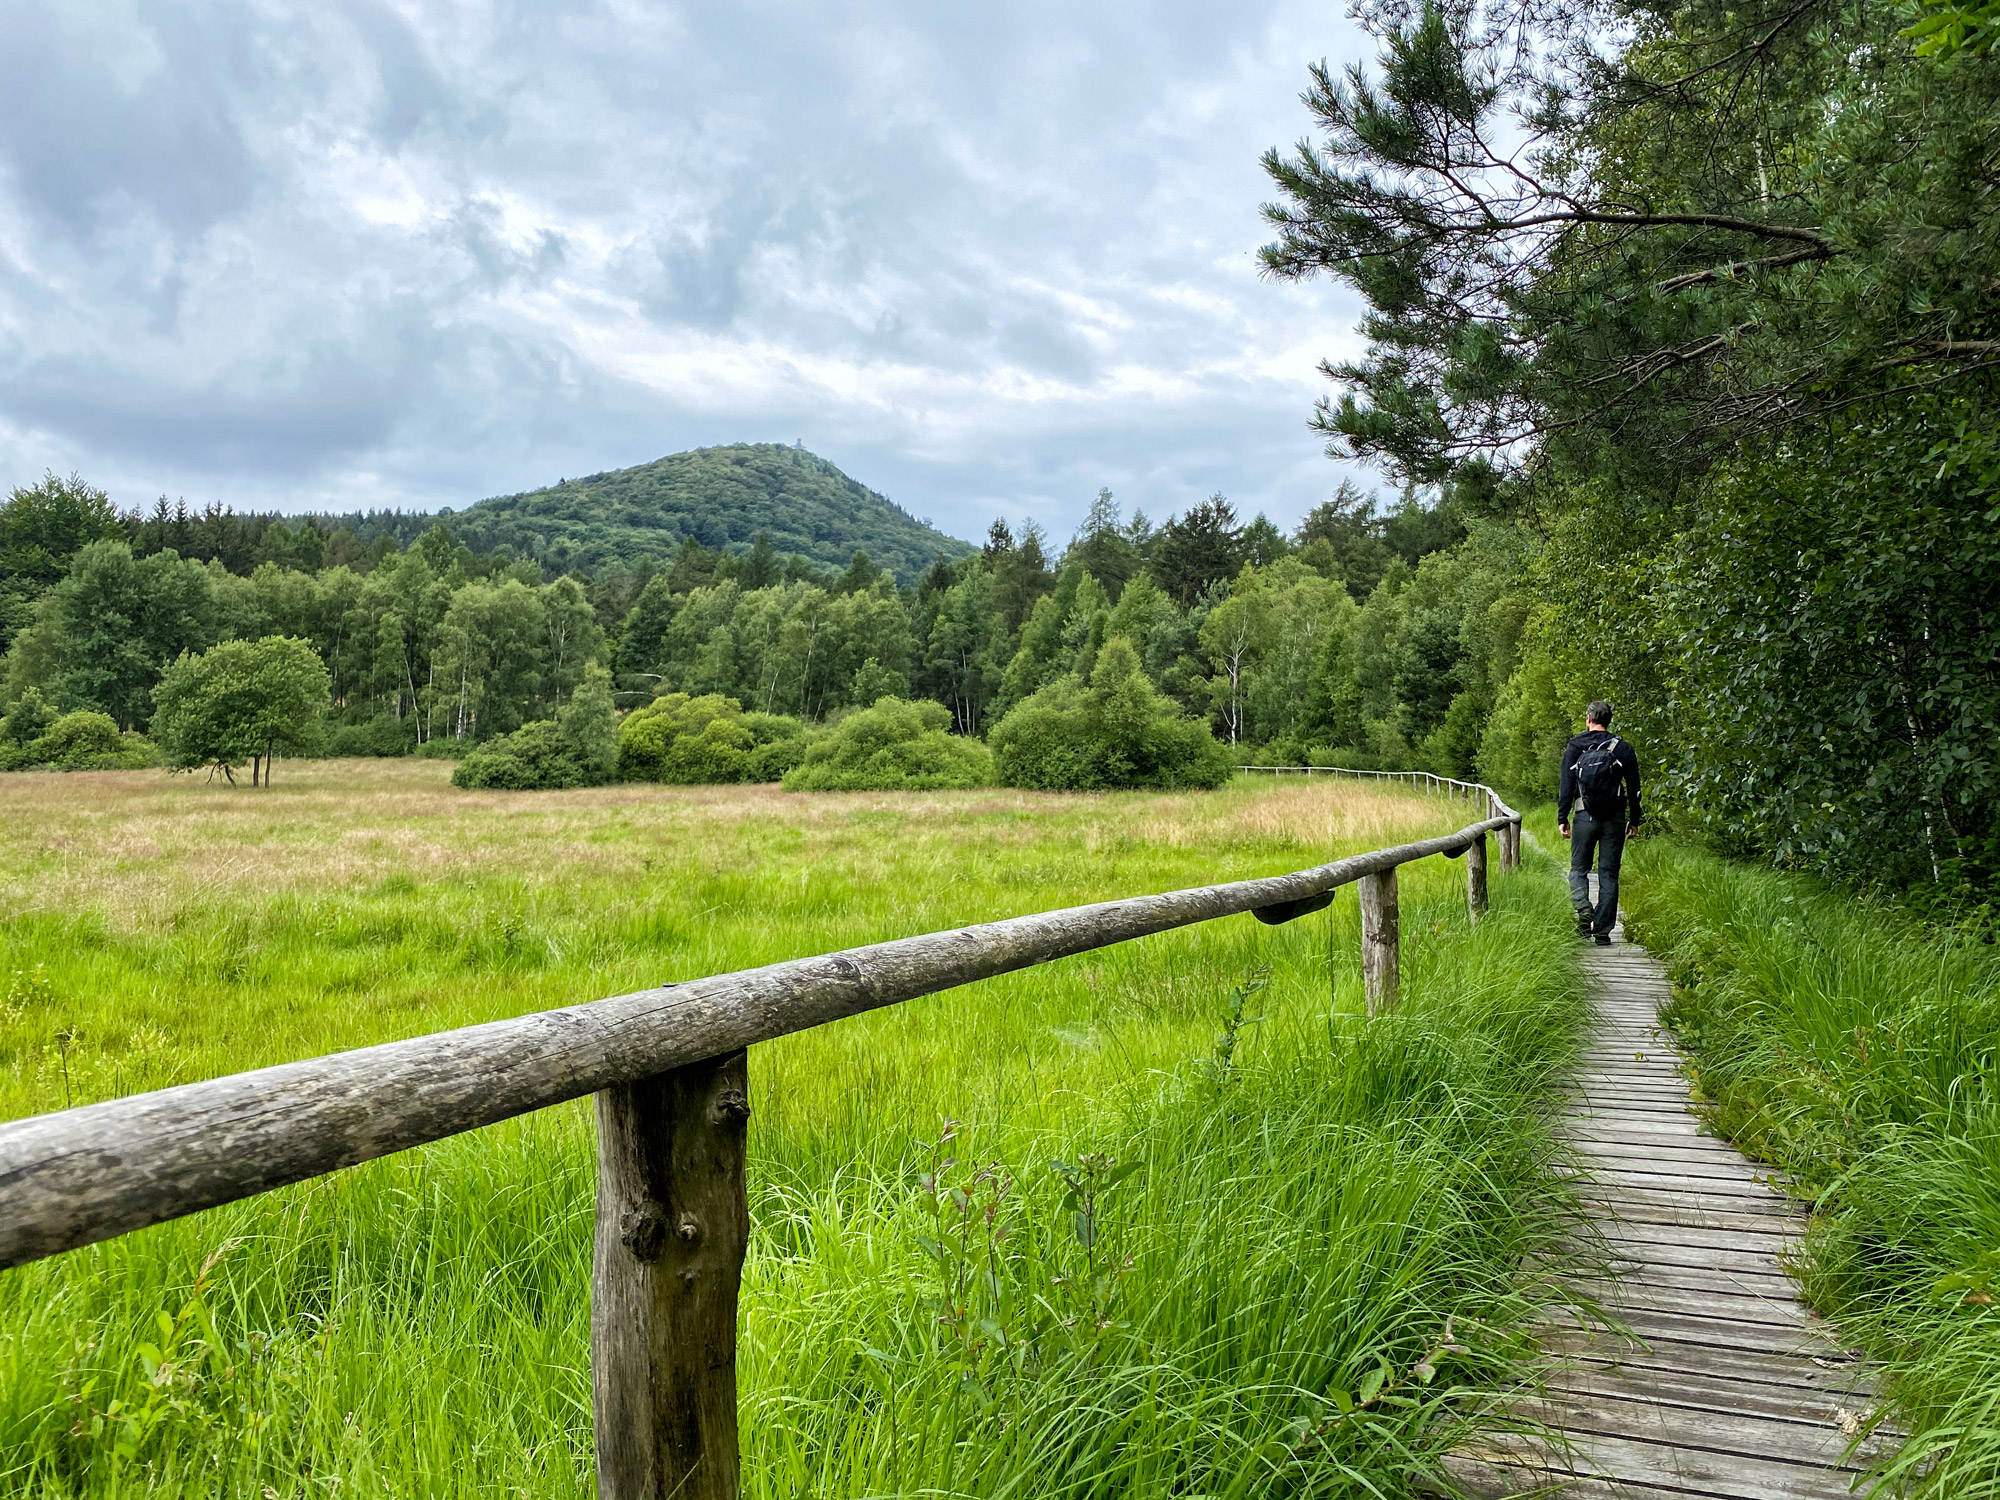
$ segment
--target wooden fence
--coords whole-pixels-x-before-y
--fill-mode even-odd
[[[1365,989],[1371,1015],[1396,1000],[1399,972],[1397,868],[1432,855],[1466,859],[1468,908],[1475,919],[1487,908],[1487,834],[1498,834],[1503,870],[1519,865],[1521,817],[1486,786],[1407,772],[1396,778],[1474,802],[1485,814],[1456,832],[1282,875],[1064,909],[861,947],[142,1094],[0,1125],[0,1270],[593,1093],[599,1144],[591,1349],[600,1496],[605,1500],[735,1500],[738,1470],[735,1358],[738,1288],[749,1228],[744,1173],[748,1102],[746,1047],[851,1015],[1151,934],[1245,912],[1274,925],[1326,908],[1342,885],[1359,884]],[[1330,767],[1248,769],[1366,775]]]

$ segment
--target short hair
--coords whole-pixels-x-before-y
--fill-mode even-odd
[[[1608,729],[1612,721],[1613,707],[1609,702],[1601,699],[1592,701],[1586,708],[1586,721]]]

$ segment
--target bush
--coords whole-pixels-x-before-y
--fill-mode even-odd
[[[1154,688],[1142,671],[1136,650],[1125,637],[1112,637],[1101,649],[1088,683],[1072,673],[1040,689],[1009,712],[989,735],[1002,784],[1050,790],[1085,790],[1119,788],[1214,788],[1230,780],[1235,769],[1227,749],[1216,741],[1205,723],[1189,718]]]
[[[952,716],[941,704],[882,697],[871,708],[850,713],[806,743],[800,763],[782,776],[785,790],[927,790],[982,787],[993,783],[993,754],[977,741],[947,733]]]
[[[540,790],[602,785],[617,778],[616,715],[610,693],[608,673],[592,664],[586,671],[584,680],[553,720],[539,720],[473,748],[453,771],[452,783],[458,787]]]
[[[29,747],[39,740],[56,718],[56,711],[47,704],[38,688],[28,687],[6,716],[0,718],[0,770],[22,769],[32,764]]]
[[[416,748],[414,737],[414,721],[380,716],[356,723],[337,724],[329,727],[322,742],[321,753],[327,757],[391,757],[409,754]]]
[[[618,733],[617,768],[626,779],[655,781],[680,785],[775,780],[797,760],[803,730],[798,721],[783,716],[743,712],[738,701],[715,694],[696,696],[669,692],[629,714]]]
[[[83,770],[138,769],[160,764],[160,755],[153,743],[137,733],[121,733],[115,721],[107,714],[87,710],[68,713],[54,718],[40,735],[23,747],[8,747],[13,769],[40,767],[66,771]]]

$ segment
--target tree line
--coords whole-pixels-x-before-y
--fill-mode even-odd
[[[1388,512],[1346,486],[1287,536],[1261,515],[1244,523],[1220,494],[1157,526],[1101,491],[1075,537],[1057,554],[1037,527],[996,521],[980,551],[901,583],[859,552],[838,575],[774,553],[763,537],[739,552],[685,542],[672,560],[543,578],[539,563],[471,552],[438,525],[405,547],[376,545],[360,556],[314,526],[209,510],[180,538],[150,517],[123,514],[81,480],[48,477],[0,506],[0,589],[16,602],[0,682],[0,709],[99,713],[128,735],[152,727],[172,664],[224,641],[306,641],[324,667],[330,711],[311,748],[328,754],[459,754],[535,723],[553,723],[595,663],[618,710],[631,711],[665,694],[732,701],[745,713],[815,725],[891,699],[937,702],[955,735],[980,740],[1015,708],[1068,679],[1077,685],[1070,708],[1040,715],[1044,733],[1088,700],[1111,641],[1156,698],[1243,755],[1314,755],[1469,771],[1489,691],[1458,704],[1466,566],[1451,563],[1466,532],[1453,513],[1406,496]],[[1481,682],[1506,664],[1480,663]]]

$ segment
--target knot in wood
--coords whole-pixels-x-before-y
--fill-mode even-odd
[[[720,1092],[714,1101],[713,1114],[717,1123],[726,1120],[742,1123],[751,1116],[751,1108],[744,1090],[729,1088]]]
[[[701,1228],[699,1222],[691,1212],[686,1212],[681,1215],[677,1230],[680,1239],[686,1244],[691,1246],[698,1242],[701,1237]]]
[[[638,1261],[649,1262],[656,1260],[664,1249],[667,1237],[667,1220],[659,1204],[648,1202],[626,1207],[620,1215],[618,1230],[620,1240]]]

